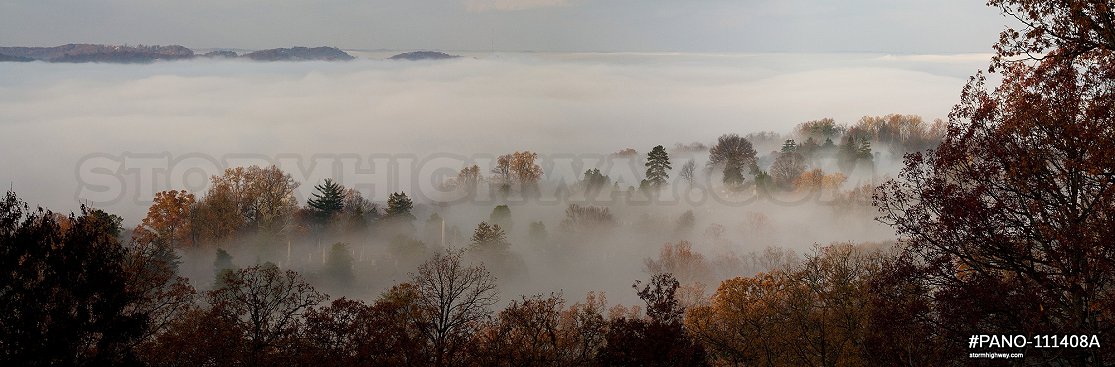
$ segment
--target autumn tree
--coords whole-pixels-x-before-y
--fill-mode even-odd
[[[146,258],[153,253],[129,251],[120,241],[120,217],[83,206],[81,213],[63,217],[41,208],[33,211],[11,191],[0,202],[0,269],[0,317],[0,363],[7,365],[110,365],[135,363],[137,358],[134,346],[155,333],[166,315],[159,306],[168,302],[158,297],[168,295],[176,277],[168,271],[167,257]],[[165,255],[167,246],[158,254]],[[140,265],[151,265],[148,270]]]
[[[676,243],[668,243],[663,246],[657,259],[648,258],[644,260],[644,268],[647,273],[652,275],[659,274],[670,274],[683,284],[697,282],[710,281],[711,270],[703,255],[694,251],[689,241],[683,240]]]
[[[145,217],[136,229],[134,236],[148,242],[159,240],[164,241],[174,248],[191,248],[195,246],[194,238],[191,234],[190,222],[191,212],[196,202],[194,195],[185,191],[170,190],[157,193]]]
[[[794,129],[794,134],[803,138],[813,138],[817,140],[826,139],[830,139],[838,137],[846,131],[847,127],[841,124],[837,124],[835,120],[831,118],[824,118],[817,120],[809,121],[798,124]]]
[[[866,363],[864,348],[866,330],[868,290],[867,281],[874,272],[875,261],[871,252],[862,250],[850,244],[835,244],[819,248],[816,253],[787,275],[781,312],[784,318],[785,340],[798,341],[787,346],[790,361],[795,365],[837,366],[842,365],[862,365]]]
[[[457,185],[469,193],[474,193],[479,183],[483,181],[483,177],[481,175],[479,166],[474,164],[474,165],[465,167],[460,170],[457,176],[456,181]]]
[[[505,154],[497,157],[496,164],[491,170],[493,182],[498,185],[507,187],[509,188],[513,181],[513,178],[511,169],[513,156],[510,154]]]
[[[420,321],[427,316],[415,304],[417,296],[414,287],[406,282],[392,287],[370,305],[360,301],[343,298],[338,299],[326,306],[309,310],[304,314],[305,326],[300,338],[302,342],[297,364],[307,365],[352,366],[424,366],[428,351],[424,348],[418,329]]]
[[[365,324],[370,332],[370,337],[362,340],[373,342],[379,354],[375,357],[379,362],[373,364],[383,366],[426,366],[433,358],[434,353],[426,338],[426,331],[434,324],[428,321],[433,319],[433,309],[427,307],[420,301],[422,296],[417,287],[411,283],[403,283],[393,286],[380,296],[372,306],[370,312],[371,320]]]
[[[875,331],[867,329],[872,304],[871,281],[880,275],[877,252],[848,244],[834,244],[819,248],[802,263],[784,264],[750,277],[738,277],[723,281],[708,304],[695,306],[686,315],[686,327],[708,350],[716,364],[791,366],[811,365],[818,366],[864,365],[876,358],[889,358],[893,356],[873,356],[866,353],[868,335]]]
[[[205,197],[197,202],[191,210],[189,219],[192,239],[198,244],[222,246],[227,245],[231,238],[241,231],[245,224],[246,218],[239,205],[237,197],[228,186],[214,184],[208,191]]]
[[[787,348],[795,341],[786,339],[787,326],[780,311],[784,307],[786,295],[783,289],[786,283],[784,272],[777,271],[772,273],[760,273],[750,277],[737,277],[723,281],[707,305],[699,305],[688,310],[685,319],[686,326],[696,340],[706,348],[712,361],[727,365],[747,365],[786,366],[791,365]]]
[[[709,168],[718,168],[723,170],[723,182],[730,186],[736,186],[741,185],[744,181],[744,170],[754,166],[756,162],[756,153],[750,141],[735,134],[727,134],[720,137],[717,144],[710,149],[710,154],[708,164]]]
[[[633,285],[638,295],[646,304],[647,318],[636,318],[622,317],[611,322],[606,337],[607,345],[597,354],[597,361],[604,365],[680,366],[703,366],[707,364],[703,347],[693,341],[683,326],[684,309],[675,296],[680,283],[668,273],[653,276],[650,283],[640,290],[638,281]]]
[[[1055,58],[1070,62],[1078,58],[1094,56],[1115,51],[1115,22],[1111,15],[1114,6],[1109,1],[1093,0],[1058,2],[1046,2],[1034,0],[991,0],[986,4],[1000,9],[1003,13],[1021,22],[1021,29],[1009,27],[1001,33],[999,42],[996,46],[996,63],[1024,57],[1031,59]]]
[[[298,205],[293,192],[299,184],[288,174],[273,165],[266,168],[257,166],[229,168],[221,175],[212,177],[210,187],[204,199],[198,203],[190,222],[197,236],[210,239],[219,244],[223,244],[234,235],[245,229],[253,230],[260,234],[265,242],[274,235],[282,235]]]
[[[411,275],[417,296],[416,304],[422,309],[429,311],[429,318],[423,321],[422,334],[431,348],[432,358],[427,362],[436,366],[459,365],[469,341],[485,319],[490,316],[490,309],[498,300],[495,280],[483,265],[467,265],[463,263],[461,251],[446,250],[435,254],[432,258],[418,267],[417,272]]]
[[[207,292],[208,302],[221,321],[230,323],[243,332],[242,348],[246,354],[242,361],[248,365],[271,364],[270,360],[287,351],[289,344],[300,328],[302,314],[327,298],[303,280],[302,276],[291,270],[284,271],[269,263],[223,273],[220,287]]]
[[[308,365],[347,366],[372,365],[376,360],[380,340],[372,339],[374,333],[372,329],[385,326],[372,323],[371,307],[361,301],[344,298],[339,298],[321,308],[311,308],[303,313],[304,324],[299,345],[300,350],[295,357],[298,362]]]
[[[257,228],[265,232],[272,233],[285,229],[291,215],[298,205],[293,192],[299,185],[289,174],[282,171],[275,165],[265,168],[254,166],[249,167],[248,174],[251,179],[251,192],[255,194],[254,210]]]
[[[989,1],[1025,22],[1027,31],[1004,30],[993,67],[1003,76],[1000,85],[991,88],[980,74],[971,80],[950,117],[950,128],[937,151],[909,156],[901,176],[876,192],[875,200],[886,222],[896,229],[922,274],[936,285],[929,294],[942,311],[948,337],[958,349],[956,336],[972,333],[1095,334],[1102,339],[1110,336],[1113,329],[1115,250],[1106,239],[1115,234],[1109,220],[1115,212],[1111,193],[1115,159],[1108,151],[1115,139],[1112,111],[1115,107],[1115,65],[1112,61],[1110,2],[1086,2]],[[1098,365],[1112,362],[1115,355],[1103,349],[1078,349],[1061,351],[1027,350],[1027,356],[1066,365]],[[1031,56],[1038,60],[1009,61],[1020,56]]]
[[[615,219],[608,208],[604,207],[590,206],[583,206],[576,204],[570,204],[565,211],[565,216],[561,223],[561,228],[566,231],[584,233],[590,233],[610,229],[617,224]]]
[[[646,185],[649,190],[658,190],[667,184],[671,167],[669,155],[661,144],[653,148],[647,155],[647,160],[645,164],[646,168]]]
[[[592,365],[594,356],[602,346],[607,323],[602,314],[603,305],[594,294],[590,294],[585,302],[569,306],[559,293],[548,296],[537,295],[516,300],[499,312],[496,318],[478,335],[474,359],[476,364],[522,366],[551,366],[555,365],[578,366]]]
[[[823,170],[817,168],[803,172],[795,181],[794,188],[799,191],[812,191],[827,190],[834,191],[839,189],[847,180],[847,176],[841,173],[826,174]]]
[[[167,242],[157,239],[153,241],[132,240],[128,245],[123,261],[126,288],[126,292],[136,297],[136,301],[126,308],[127,314],[138,315],[146,320],[146,327],[140,341],[132,347],[152,342],[154,338],[163,333],[178,319],[182,317],[195,306],[196,291],[187,278],[179,274],[179,258],[174,248]]]
[[[539,154],[529,151],[517,152],[512,154],[511,164],[510,168],[515,182],[521,185],[522,189],[532,192],[537,189],[536,186],[541,179],[543,172],[542,167],[536,163]]]

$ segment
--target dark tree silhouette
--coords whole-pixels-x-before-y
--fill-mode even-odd
[[[164,277],[164,270],[152,268],[146,273],[133,273],[147,260],[130,257],[149,256],[145,252],[130,254],[120,242],[120,218],[99,210],[83,207],[80,215],[62,216],[41,208],[33,211],[12,192],[8,192],[0,205],[0,271],[0,360],[4,365],[101,365],[128,364],[136,362],[134,346],[152,332],[152,319],[161,317],[156,306],[161,289],[174,278],[173,273]]]
[[[320,222],[324,222],[344,210],[345,198],[345,188],[337,182],[327,178],[323,183],[315,186],[315,191],[307,202],[307,206],[313,209]]]
[[[291,352],[290,344],[301,326],[301,317],[304,312],[326,299],[325,295],[316,291],[297,272],[281,270],[270,263],[223,273],[219,287],[208,292],[207,296],[213,311],[217,313],[219,318],[239,329],[243,336],[242,350],[246,353],[242,360],[249,365],[271,364],[283,354]]]
[[[429,363],[436,366],[458,365],[462,363],[463,353],[468,347],[468,343],[483,321],[490,316],[490,309],[498,300],[495,279],[482,265],[470,266],[463,263],[461,251],[446,250],[435,254],[431,259],[419,266],[417,272],[411,275],[417,297],[415,303],[428,317],[422,321],[420,329],[432,353]]]
[[[657,145],[648,154],[646,164],[646,185],[649,189],[654,190],[660,189],[668,183],[669,173],[671,166],[670,160],[668,154],[662,145]]]
[[[619,318],[611,322],[606,337],[607,344],[596,357],[599,364],[606,366],[707,366],[703,347],[692,340],[683,327],[682,316],[686,310],[677,302],[676,294],[680,283],[671,275],[666,273],[653,276],[650,284],[640,289],[638,282],[633,285],[639,296],[646,304],[648,319],[636,318]]]
[[[736,134],[727,134],[720,137],[717,144],[710,149],[710,154],[708,164],[709,168],[721,168],[723,171],[723,182],[730,186],[736,186],[741,185],[744,181],[743,173],[745,168],[749,168],[755,165],[756,161],[756,153],[750,141]]]
[[[1013,63],[1002,65],[1003,83],[990,91],[979,75],[964,90],[961,103],[953,109],[950,128],[939,149],[927,155],[910,154],[899,180],[889,182],[876,192],[875,201],[884,214],[882,220],[894,226],[907,243],[909,252],[935,286],[932,294],[940,305],[949,330],[956,336],[975,331],[982,333],[1098,334],[1101,340],[1114,335],[1113,312],[1115,301],[1115,248],[1109,242],[1115,232],[1110,220],[1115,216],[1115,157],[1109,151],[1115,140],[1115,64],[1106,61],[1090,62],[1053,57],[1033,64]],[[1031,349],[1026,357],[1047,358],[1070,365],[1111,363],[1115,356],[1107,349],[1076,349],[1053,352]],[[1061,3],[1032,3],[1032,10],[1042,12]]]
[[[411,212],[413,208],[413,202],[406,194],[402,192],[390,194],[385,212],[385,216],[389,219],[403,221],[409,223],[416,219]]]

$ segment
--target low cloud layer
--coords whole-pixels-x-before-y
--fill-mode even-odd
[[[77,177],[80,162],[91,155],[168,154],[177,157],[193,154],[215,157],[242,155],[309,157],[320,154],[412,154],[420,158],[439,153],[467,155],[497,154],[526,149],[546,154],[612,153],[629,146],[643,152],[654,146],[696,141],[711,142],[722,133],[744,133],[768,130],[786,132],[802,121],[830,117],[849,124],[864,116],[897,113],[920,114],[929,120],[946,117],[967,77],[983,65],[984,56],[893,57],[870,55],[496,54],[439,62],[401,62],[370,60],[371,54],[350,63],[258,63],[238,61],[197,61],[131,65],[17,63],[0,64],[0,170],[0,181],[5,181],[30,202],[62,210],[74,210],[79,200]],[[135,224],[147,208],[124,199],[106,207]]]

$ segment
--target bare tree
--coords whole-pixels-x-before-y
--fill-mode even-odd
[[[224,318],[232,321],[246,335],[248,355],[246,359],[253,365],[257,364],[273,350],[279,349],[280,342],[293,336],[298,330],[301,315],[311,307],[328,298],[305,282],[299,274],[291,270],[283,271],[270,262],[265,264],[223,273],[220,279],[220,286],[208,293],[209,301],[215,311]]]
[[[430,259],[418,267],[417,273],[412,274],[412,280],[419,296],[417,302],[420,307],[429,311],[430,316],[421,329],[428,342],[432,345],[433,364],[437,366],[456,365],[456,358],[476,331],[491,315],[490,307],[498,301],[495,279],[483,265],[470,266],[462,263],[463,251],[450,249],[442,253],[437,253]]]
[[[691,159],[684,164],[681,168],[679,173],[679,177],[683,179],[692,186],[695,178],[695,172],[696,166],[695,161]]]

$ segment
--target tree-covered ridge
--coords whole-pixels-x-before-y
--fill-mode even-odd
[[[185,60],[200,57],[221,57],[228,58],[241,57],[258,61],[305,61],[309,60],[340,61],[354,60],[354,57],[343,51],[334,47],[298,47],[261,50],[239,55],[232,51],[215,51],[201,55],[195,54],[193,50],[179,45],[133,45],[68,44],[54,47],[0,47],[0,61],[30,61],[35,60],[48,62],[71,63],[97,62],[104,63],[145,63],[170,60]]]

